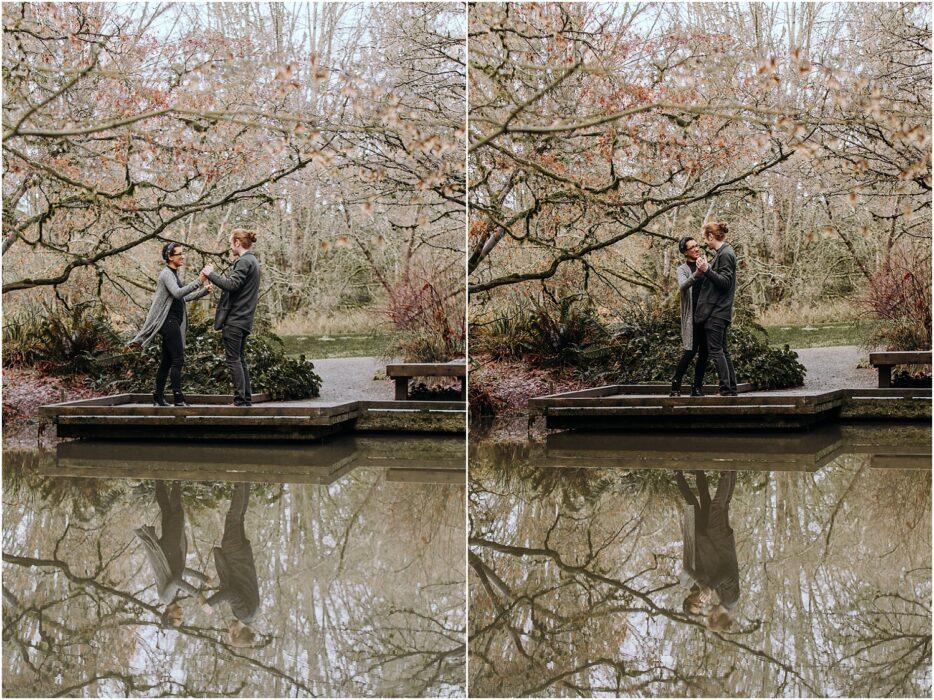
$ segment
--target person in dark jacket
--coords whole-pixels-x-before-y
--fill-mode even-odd
[[[736,281],[736,257],[731,245],[724,239],[729,230],[727,224],[720,222],[713,222],[703,225],[704,242],[716,253],[709,265],[705,259],[699,258],[696,266],[705,280],[699,296],[694,321],[703,325],[706,336],[709,356],[717,368],[720,396],[737,396],[736,376],[727,345],[727,333],[732,320]]]
[[[708,355],[704,325],[695,322],[694,318],[700,293],[704,282],[704,277],[697,269],[697,260],[704,255],[695,238],[691,236],[684,236],[679,243],[679,252],[683,255],[685,260],[677,269],[677,277],[680,295],[681,330],[683,353],[673,376],[670,396],[680,396],[682,379],[692,360],[697,356],[691,397],[703,396],[703,380],[708,360]]]
[[[255,232],[243,229],[236,229],[231,232],[230,241],[231,250],[237,257],[229,276],[224,277],[214,273],[213,266],[206,266],[201,272],[201,280],[208,280],[221,289],[222,293],[215,316],[215,329],[222,331],[226,360],[231,372],[234,389],[234,406],[252,406],[252,398],[249,371],[244,357],[246,340],[251,331],[259,295],[260,277],[260,264],[250,250],[257,239]]]
[[[680,491],[688,506],[683,524],[684,558],[683,564],[685,572],[694,582],[690,594],[684,599],[683,608],[688,614],[699,614],[706,604],[712,602],[714,592],[718,600],[708,618],[708,626],[719,631],[728,629],[732,623],[728,613],[738,602],[740,595],[738,564],[734,534],[729,524],[729,508],[736,481],[736,472],[720,472],[716,495],[711,500],[706,475],[703,471],[694,471],[697,490],[697,497],[691,490],[682,472],[677,471],[676,480]]]
[[[153,406],[169,406],[164,394],[167,379],[171,380],[174,406],[187,406],[182,389],[182,370],[185,358],[185,342],[187,323],[186,303],[200,299],[211,291],[212,285],[201,280],[196,280],[186,285],[182,284],[177,273],[184,264],[184,246],[170,241],[162,248],[162,258],[167,265],[159,274],[153,300],[142,329],[130,342],[129,346],[144,348],[159,334],[161,341],[161,360],[157,370],[153,400]]]
[[[221,546],[213,549],[216,570],[220,585],[220,590],[204,601],[205,612],[213,613],[213,606],[225,601],[229,603],[234,618],[229,627],[229,642],[235,646],[247,646],[252,643],[255,636],[249,626],[254,620],[260,604],[258,583],[254,558],[251,545],[245,533],[244,518],[248,507],[250,483],[239,483],[234,486],[230,504],[226,517]]]

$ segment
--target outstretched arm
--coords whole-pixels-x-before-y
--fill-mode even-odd
[[[250,265],[245,259],[241,258],[236,261],[229,277],[224,277],[213,272],[209,272],[206,276],[210,281],[223,290],[230,292],[234,292],[240,289],[248,278]]]
[[[199,289],[203,283],[198,279],[183,287],[179,286],[175,275],[166,268],[160,274],[159,279],[165,286],[170,295],[175,299],[184,300],[186,296]]]
[[[185,302],[192,302],[202,298],[206,296],[210,293],[210,290],[206,288],[203,288],[186,296],[184,299]]]

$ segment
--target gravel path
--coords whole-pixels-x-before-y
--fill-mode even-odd
[[[868,353],[857,346],[833,346],[829,347],[795,349],[800,361],[807,369],[804,386],[786,391],[786,393],[799,393],[803,391],[826,391],[843,388],[868,388],[877,386],[877,371],[871,368],[858,368],[857,364],[861,362],[868,365]]]
[[[384,375],[386,360],[375,357],[355,357],[312,360],[316,371],[322,378],[321,396],[308,403],[323,403],[340,402],[359,399],[392,399],[394,394],[393,384],[389,379],[374,380],[374,376]],[[796,349],[800,360],[807,370],[804,386],[786,391],[790,393],[819,392],[842,388],[877,387],[877,372],[870,368],[857,368],[859,362],[867,363],[868,359],[866,352],[857,346],[834,346],[817,348]],[[712,376],[715,382],[715,371],[711,368]]]
[[[356,400],[371,400],[392,399],[394,395],[393,381],[387,379],[373,380],[377,374],[385,376],[386,360],[375,357],[355,357],[351,358],[336,358],[312,360],[315,370],[322,377],[321,392],[318,400],[322,402],[332,402]]]

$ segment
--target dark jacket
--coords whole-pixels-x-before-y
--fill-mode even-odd
[[[725,242],[717,252],[707,271],[703,275],[704,283],[700,293],[694,318],[695,322],[705,322],[711,319],[720,319],[728,322],[732,321],[733,307],[736,285],[736,257],[730,244]]]
[[[258,583],[254,559],[251,546],[248,541],[243,541],[238,547],[215,547],[213,551],[216,569],[220,582],[220,590],[208,599],[208,604],[215,605],[223,601],[229,602],[232,612],[237,619],[246,624],[253,621],[260,604]]]
[[[220,330],[225,326],[237,327],[248,333],[252,330],[254,316],[258,300],[260,281],[260,265],[253,254],[248,251],[241,255],[234,264],[229,277],[223,277],[215,273],[208,275],[209,280],[223,291],[215,314],[215,329]]]

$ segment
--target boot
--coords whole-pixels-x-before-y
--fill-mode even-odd
[[[693,387],[691,392],[691,396],[694,397],[701,397],[705,396],[702,389],[698,387]]]
[[[173,392],[174,398],[174,405],[177,407],[186,407],[190,405],[186,403],[185,398],[182,392]]]
[[[160,392],[154,392],[153,397],[153,406],[160,407],[166,407],[170,405],[165,399],[164,393]]]
[[[681,390],[680,384],[672,383],[671,391],[668,397],[681,397]]]

